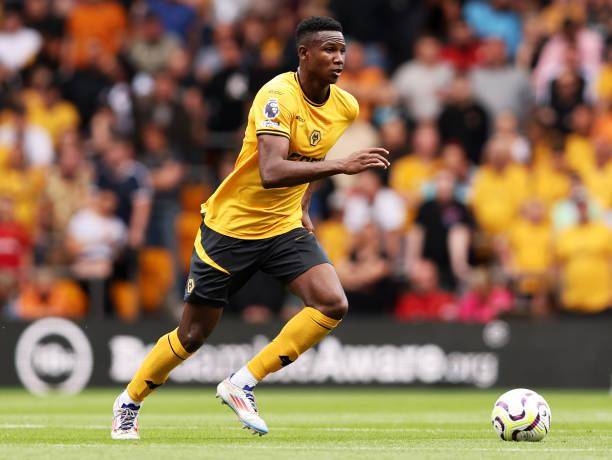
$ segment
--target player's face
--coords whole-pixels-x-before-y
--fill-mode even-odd
[[[335,31],[324,31],[316,33],[318,34],[308,48],[306,57],[309,71],[317,76],[322,80],[329,84],[336,83],[344,67],[346,48],[346,44],[342,33]]]

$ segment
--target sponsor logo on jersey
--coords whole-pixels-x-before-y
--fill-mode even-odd
[[[281,123],[270,120],[265,120],[261,122],[261,127],[264,128],[279,128]]]
[[[288,160],[295,161],[316,162],[321,161],[324,159],[322,158],[315,158],[306,156],[301,154],[297,152],[293,152],[288,156]]]
[[[272,119],[277,118],[280,112],[280,108],[279,106],[278,99],[274,98],[270,98],[266,103],[264,109],[264,116],[269,119]]]

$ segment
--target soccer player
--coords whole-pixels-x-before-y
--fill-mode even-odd
[[[388,168],[387,151],[381,148],[369,148],[355,152],[343,159],[325,160],[326,154],[357,116],[359,109],[355,98],[335,85],[343,69],[346,47],[340,23],[328,17],[313,17],[300,22],[296,31],[299,66],[297,71],[280,74],[264,85],[257,94],[250,110],[243,145],[234,169],[202,207],[203,220],[196,238],[185,294],[184,310],[178,328],[160,338],[113,407],[114,417],[111,435],[113,439],[139,439],[137,418],[144,399],[166,381],[170,372],[199,349],[218,323],[229,296],[241,287],[258,269],[277,277],[304,302],[305,307],[287,322],[276,338],[246,364],[217,386],[217,396],[234,411],[243,425],[255,434],[265,435],[269,428],[259,415],[253,391],[255,386],[268,375],[290,364],[334,329],[348,311],[347,300],[334,268],[316,240],[308,213],[310,197],[310,182],[337,174],[356,174],[370,168]]]

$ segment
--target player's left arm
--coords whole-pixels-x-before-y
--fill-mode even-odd
[[[306,230],[313,234],[314,231],[314,226],[311,219],[309,215],[309,209],[312,195],[313,191],[313,183],[311,182],[308,187],[302,199],[302,204],[301,202],[302,210],[302,224]]]

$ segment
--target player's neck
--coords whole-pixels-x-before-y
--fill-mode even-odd
[[[306,97],[313,102],[318,104],[322,104],[328,99],[330,92],[330,85],[314,78],[300,68],[298,66],[297,74],[297,78],[301,88]]]

